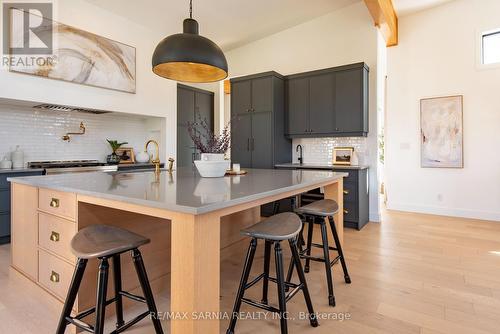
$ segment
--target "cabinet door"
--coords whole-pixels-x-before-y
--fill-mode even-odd
[[[309,89],[310,98],[309,99],[309,113],[310,131],[314,134],[326,134],[333,133],[335,129],[334,80],[334,74],[330,73],[328,74],[314,76],[310,78]]]
[[[363,77],[363,69],[354,69],[350,70],[340,71],[335,73],[335,99],[336,131],[341,133],[358,132],[364,132],[364,100]]]
[[[12,215],[12,237],[11,239],[12,265],[36,282],[38,278],[38,238],[38,188],[27,186],[15,183],[12,187],[12,200],[13,198],[11,217]]]
[[[231,123],[231,158],[232,162],[236,163],[240,163],[241,167],[247,168],[251,168],[252,164],[250,148],[250,142],[252,135],[252,121],[251,112],[243,115],[235,116]]]
[[[240,115],[245,114],[250,112],[252,100],[251,102],[251,80],[244,80],[246,81],[232,82],[231,85],[231,115]]]
[[[252,112],[271,112],[273,109],[273,77],[266,77],[264,78],[254,79],[251,81],[252,91]]]
[[[308,133],[309,127],[308,117],[309,93],[309,78],[297,78],[288,80],[287,108],[288,110],[288,134],[293,135],[305,134]]]
[[[179,87],[178,90],[177,134],[177,167],[186,167],[192,165],[194,149],[194,144],[187,130],[187,122],[194,122],[195,95],[193,91]]]
[[[252,168],[274,168],[272,150],[273,145],[272,138],[272,118],[271,120],[272,113],[261,113],[252,113],[252,141],[251,145],[252,153]]]

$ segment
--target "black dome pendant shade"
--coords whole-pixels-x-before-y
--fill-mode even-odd
[[[190,18],[185,19],[183,23],[183,33],[175,34],[167,37],[158,44],[154,52],[152,59],[153,72],[159,76],[178,81],[187,82],[213,82],[225,79],[228,75],[228,67],[226,59],[221,49],[212,41],[204,37],[199,35],[199,29],[198,22],[192,18],[192,0],[190,2]]]

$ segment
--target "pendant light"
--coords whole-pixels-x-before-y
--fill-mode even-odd
[[[187,82],[212,82],[225,79],[228,75],[228,67],[226,59],[221,49],[212,41],[204,37],[199,35],[199,29],[198,22],[192,18],[192,0],[190,0],[190,17],[183,20],[183,33],[175,34],[167,37],[158,44],[154,52],[152,59],[153,72],[162,77],[178,81]]]

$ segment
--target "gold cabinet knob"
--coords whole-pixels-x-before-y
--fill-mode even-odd
[[[53,271],[52,270],[50,277],[50,281],[56,283],[58,283],[60,280],[60,276],[57,272]]]
[[[50,241],[57,242],[60,240],[60,234],[54,231],[52,231],[50,237]]]
[[[58,208],[60,204],[59,199],[55,198],[52,198],[51,202],[50,203],[50,207],[57,208]]]
[[[343,190],[343,194],[346,195],[350,194],[349,193],[349,191],[347,190]]]
[[[343,210],[344,214],[348,214],[350,212],[346,209]]]

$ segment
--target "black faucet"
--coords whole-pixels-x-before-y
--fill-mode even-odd
[[[298,158],[299,164],[302,164],[303,162],[303,148],[299,143],[296,148],[296,152],[299,152],[299,148],[300,150],[299,156]]]

